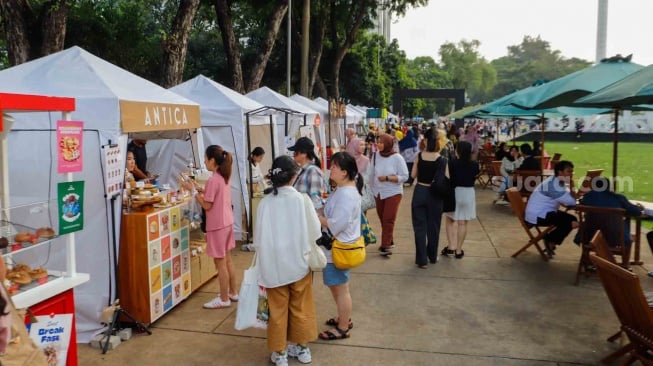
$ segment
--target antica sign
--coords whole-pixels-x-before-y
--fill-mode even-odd
[[[122,128],[123,132],[140,132],[170,130],[200,128],[200,113],[199,106],[195,105],[169,104],[127,101],[120,101]]]

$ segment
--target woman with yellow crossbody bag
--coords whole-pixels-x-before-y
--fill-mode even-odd
[[[338,316],[327,320],[326,324],[334,327],[319,334],[320,338],[324,340],[334,340],[346,338],[350,336],[349,332],[353,325],[351,321],[352,302],[348,284],[350,274],[348,269],[362,264],[365,258],[365,245],[361,233],[361,195],[363,180],[357,168],[355,159],[349,154],[345,152],[340,152],[333,155],[331,162],[330,177],[337,185],[337,189],[329,198],[324,208],[324,216],[320,217],[322,227],[328,229],[332,234],[334,238],[331,248],[324,248],[327,256],[327,265],[323,270],[323,281],[330,289],[337,306]]]

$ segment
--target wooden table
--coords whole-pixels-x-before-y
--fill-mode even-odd
[[[641,265],[644,263],[640,260],[641,238],[641,226],[642,220],[651,217],[644,214],[643,215],[632,217],[628,217],[628,220],[634,219],[636,224],[634,245],[635,243],[634,257],[632,262],[631,260],[631,264],[637,265]],[[653,203],[651,202],[631,200],[630,202],[634,204],[638,204],[642,206],[647,210],[653,210]]]

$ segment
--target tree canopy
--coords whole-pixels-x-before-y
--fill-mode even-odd
[[[394,15],[406,13],[407,8],[425,6],[429,0],[387,0],[381,6],[377,0],[310,0],[310,20],[302,19],[303,1],[292,1],[291,39],[286,34],[289,1],[245,0],[0,0],[0,15],[4,32],[0,36],[0,68],[6,68],[76,45],[114,64],[165,87],[202,74],[243,93],[265,85],[286,94],[286,49],[291,40],[291,92],[308,90],[308,97],[339,97],[354,103],[374,107],[391,107],[394,88],[465,88],[469,105],[487,102],[539,80],[550,80],[588,66],[590,62],[575,58],[568,59],[539,37],[524,36],[521,44],[508,46],[506,56],[488,62],[479,52],[480,42],[474,39],[440,45],[439,60],[424,56],[409,60],[396,40],[387,40],[374,32],[379,9],[389,9]],[[451,100],[414,100],[403,101],[402,115],[429,118],[436,114],[451,113]],[[302,57],[308,57],[308,87],[300,88],[300,68]],[[309,51],[302,54],[300,44],[308,36]],[[302,31],[302,21],[309,21],[308,34]]]

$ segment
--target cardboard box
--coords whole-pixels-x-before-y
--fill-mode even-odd
[[[206,255],[206,252],[199,255],[200,260],[201,278],[201,282],[205,282],[212,278],[217,272],[217,270],[214,263],[214,259]]]
[[[191,292],[195,292],[199,288],[202,283],[201,279],[200,256],[191,257],[191,264],[190,268],[191,276]]]

